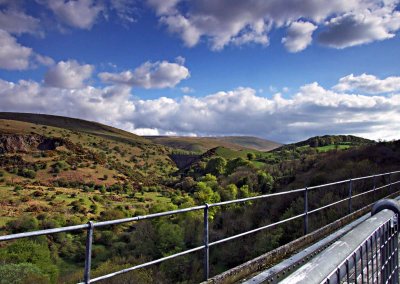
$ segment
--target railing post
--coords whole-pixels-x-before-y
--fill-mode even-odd
[[[85,262],[84,275],[84,283],[86,284],[90,283],[90,279],[91,261],[92,244],[93,238],[93,232],[94,228],[92,220],[88,222],[89,228],[87,229],[86,246]]]
[[[349,212],[347,213],[351,214],[352,212],[352,183],[353,183],[352,179],[350,179],[349,184],[349,193],[348,210]]]
[[[376,200],[376,175],[374,175],[373,178],[373,197],[375,203]]]
[[[209,205],[207,204],[205,204],[204,213],[204,279],[207,280],[209,279],[209,223],[208,218],[209,214]]]
[[[392,189],[391,175],[391,173],[389,173],[389,174],[389,190],[391,193]]]
[[[305,236],[308,232],[308,189],[306,186],[304,193],[304,220],[303,224],[304,226],[303,231],[304,229],[304,234]]]

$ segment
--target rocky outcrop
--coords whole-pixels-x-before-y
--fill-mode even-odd
[[[64,145],[64,140],[61,138],[50,138],[35,134],[26,135],[12,134],[13,135],[6,134],[2,134],[0,137],[0,154],[7,153],[16,153],[20,152],[25,153],[36,151],[55,150],[59,146]]]

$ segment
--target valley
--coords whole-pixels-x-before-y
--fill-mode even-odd
[[[314,137],[297,143],[285,145],[254,137],[142,137],[118,129],[92,122],[70,118],[36,114],[0,113],[0,235],[86,223],[90,220],[101,221],[136,216],[270,193],[397,169],[400,161],[400,141],[379,142],[346,135]],[[93,275],[99,275],[200,245],[202,241],[202,212],[195,212],[185,215],[105,228],[95,232],[93,263]],[[82,279],[82,250],[85,235],[60,233],[52,237],[40,237],[1,244],[0,261],[5,264],[0,271],[9,275],[20,273],[22,282],[33,276],[41,283],[74,283]],[[274,198],[267,203],[255,202],[212,210],[210,217],[212,238],[219,238],[293,215],[302,210],[302,196],[295,196],[291,199]],[[241,251],[231,249],[239,243],[225,244],[220,251],[211,251],[211,260],[214,264],[212,274],[218,273],[289,241],[301,235],[301,224],[294,223],[290,228],[286,226],[245,238]],[[201,257],[183,256],[180,266],[174,266],[175,261],[168,261],[158,266],[129,274],[129,278],[141,283],[151,283],[160,278],[166,283],[187,283],[185,278],[197,282],[202,279]],[[340,207],[313,220],[312,228],[328,223],[342,214]],[[333,191],[323,195],[310,195],[312,205],[319,205],[342,194]],[[128,276],[120,276],[107,283],[125,283]],[[16,252],[27,248],[29,252],[16,256]]]

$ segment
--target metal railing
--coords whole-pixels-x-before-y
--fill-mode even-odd
[[[4,241],[30,237],[82,230],[87,230],[86,243],[86,248],[84,274],[84,283],[92,283],[109,278],[131,271],[146,267],[174,258],[202,250],[204,253],[204,280],[209,279],[209,271],[210,267],[209,260],[209,248],[216,245],[232,240],[291,221],[296,219],[303,218],[304,230],[304,234],[308,234],[308,221],[309,215],[331,207],[347,201],[348,203],[348,212],[351,213],[353,209],[352,203],[354,199],[370,193],[376,193],[380,190],[387,188],[392,189],[393,185],[400,183],[400,179],[395,181],[393,180],[393,176],[400,173],[400,171],[394,171],[385,173],[343,180],[331,183],[274,193],[227,201],[164,212],[115,220],[96,222],[91,221],[86,224],[30,232],[0,236],[0,241]],[[204,226],[203,245],[148,262],[91,279],[91,266],[93,237],[94,229],[106,226],[115,225],[172,215],[195,211],[203,210],[204,222]],[[274,197],[294,194],[295,193],[303,193],[304,199],[304,212],[294,216],[260,227],[241,233],[211,242],[209,240],[209,212],[210,208],[252,201]],[[309,195],[310,191],[340,184],[348,186],[348,197],[314,209],[309,210]],[[373,179],[373,188],[353,195],[353,183],[356,181]],[[376,188],[376,179],[380,177],[384,178],[388,177],[388,182]]]
[[[390,210],[384,210],[364,221],[306,264],[301,267],[282,281],[281,284],[311,283],[309,284],[318,283],[330,284],[339,283],[399,283],[398,253],[398,239],[399,235],[398,226],[398,215],[394,212]]]

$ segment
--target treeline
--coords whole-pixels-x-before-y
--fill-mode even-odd
[[[325,135],[323,136],[316,136],[303,141],[292,144],[286,145],[275,150],[279,150],[289,148],[306,146],[315,147],[319,147],[331,145],[347,144],[354,145],[367,145],[375,143],[374,141],[367,139],[351,135]]]

